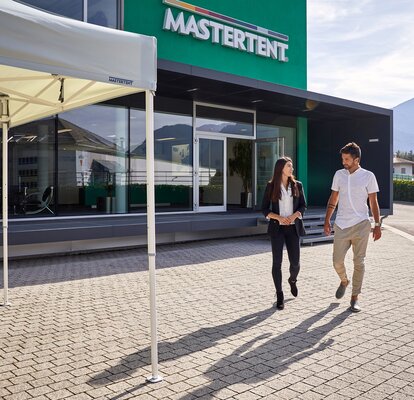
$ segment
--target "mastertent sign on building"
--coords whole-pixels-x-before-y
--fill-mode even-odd
[[[190,0],[186,1],[172,0],[124,0],[125,11],[124,26],[125,30],[147,34],[157,37],[158,57],[159,61],[169,61],[199,67],[212,72],[224,72],[239,76],[306,90],[307,73],[306,50],[306,0],[297,0],[289,2],[285,0]]]
[[[290,38],[286,35],[263,28],[231,17],[175,0],[164,0],[164,3],[191,11],[195,13],[215,19],[215,21],[211,19],[203,18],[197,21],[194,15],[190,15],[186,20],[183,12],[180,12],[174,16],[173,12],[170,7],[166,9],[164,18],[163,29],[171,31],[183,35],[191,35],[196,39],[208,41],[257,55],[274,59],[284,62],[288,61],[286,53],[289,44],[276,40],[272,40],[264,36],[258,35],[251,32],[260,32],[272,38],[277,38],[287,43]],[[253,31],[242,30],[224,23],[226,22]]]

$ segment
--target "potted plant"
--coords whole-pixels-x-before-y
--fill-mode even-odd
[[[229,165],[230,175],[232,176],[235,174],[241,177],[242,182],[242,186],[243,192],[241,192],[241,199],[240,203],[242,207],[248,207],[248,201],[249,193],[251,193],[252,179],[252,142],[249,140],[240,140],[235,143],[233,150],[234,154],[234,158],[229,159]]]

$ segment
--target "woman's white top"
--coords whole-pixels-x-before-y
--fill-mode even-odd
[[[293,198],[292,194],[291,185],[288,185],[288,189],[285,188],[283,184],[281,186],[281,198],[279,201],[279,215],[283,217],[287,217],[292,215],[293,213]],[[290,223],[294,225],[294,222]]]

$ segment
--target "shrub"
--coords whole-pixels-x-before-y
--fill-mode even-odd
[[[414,202],[414,181],[402,180],[394,180],[393,182],[394,194],[394,200],[401,201],[403,201]]]

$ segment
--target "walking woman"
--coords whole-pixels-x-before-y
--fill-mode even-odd
[[[287,157],[282,157],[276,161],[272,179],[268,182],[263,199],[262,206],[262,210],[265,217],[269,220],[268,231],[271,241],[273,261],[272,268],[272,275],[276,291],[276,307],[281,310],[284,309],[284,296],[282,286],[282,273],[281,269],[283,256],[283,249],[285,243],[286,245],[290,266],[289,270],[290,274],[288,281],[293,296],[297,297],[298,293],[297,284],[297,278],[300,268],[300,242],[299,237],[305,234],[303,226],[302,217],[306,209],[306,203],[302,183],[296,180],[293,175],[293,164],[291,159]]]

